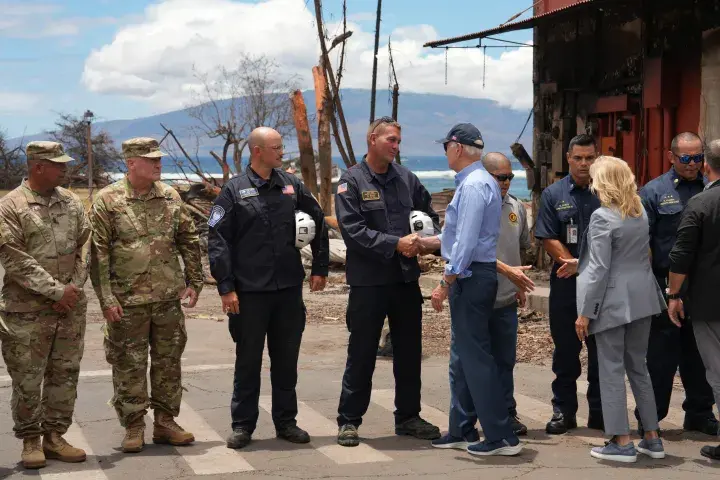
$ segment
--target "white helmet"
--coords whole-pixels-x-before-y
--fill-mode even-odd
[[[316,232],[316,226],[314,221],[310,215],[302,211],[295,211],[295,244],[296,248],[301,249],[309,244],[314,239]]]
[[[415,210],[410,213],[410,227],[411,233],[416,233],[423,237],[429,237],[434,235],[435,233],[433,222],[430,216],[424,212]]]

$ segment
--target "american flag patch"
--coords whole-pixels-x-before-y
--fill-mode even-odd
[[[343,183],[339,185],[338,184],[337,193],[338,195],[347,191],[347,183]]]
[[[295,193],[295,191],[293,185],[287,185],[282,189],[282,193],[290,195]]]

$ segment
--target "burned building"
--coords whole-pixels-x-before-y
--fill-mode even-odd
[[[665,153],[676,134],[685,131],[698,132],[704,140],[720,138],[720,0],[540,0],[535,3],[532,17],[507,23],[484,31],[427,43],[426,47],[447,48],[461,42],[476,42],[480,47],[486,39],[502,40],[502,33],[533,28],[533,46],[534,130],[531,165],[534,175],[528,175],[530,186],[536,193],[568,172],[565,154],[569,140],[576,134],[586,132],[595,136],[603,152],[626,159],[641,186],[671,168]]]

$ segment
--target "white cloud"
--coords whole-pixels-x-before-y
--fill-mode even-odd
[[[36,107],[40,103],[41,97],[38,95],[29,93],[6,91],[0,91],[0,114],[5,114],[26,113]]]
[[[191,100],[188,93],[197,87],[192,70],[208,71],[220,65],[231,67],[236,65],[241,53],[265,54],[275,59],[285,74],[298,76],[303,88],[312,88],[311,68],[318,62],[319,48],[312,4],[302,0],[270,0],[260,3],[246,3],[228,0],[205,0],[203,8],[198,10],[196,0],[165,0],[147,8],[143,17],[119,30],[112,42],[92,52],[86,61],[82,81],[93,92],[125,95],[146,100],[157,107],[170,109],[185,106]],[[457,49],[448,51],[448,80],[445,86],[445,50],[423,48],[423,43],[440,37],[432,26],[425,25],[398,27],[392,34],[393,55],[402,92],[435,93],[490,99],[516,109],[529,108],[532,104],[531,72],[532,68],[532,48],[522,48],[505,52],[498,58],[486,57],[486,85],[483,90],[483,53],[475,49]],[[354,32],[347,45],[346,69],[343,79],[343,87],[370,88],[373,53],[373,33],[362,30],[358,24],[348,21],[348,28]],[[378,54],[378,90],[386,88],[388,63],[387,40],[385,36]],[[326,25],[329,32],[341,32],[336,23]],[[338,51],[331,53],[336,60]]]
[[[59,5],[47,4],[28,4],[18,1],[0,1],[0,12],[3,17],[0,21],[0,37],[31,39],[55,37],[72,37],[78,35],[82,29],[97,28],[105,25],[118,23],[118,19],[110,17],[62,17],[63,8]]]

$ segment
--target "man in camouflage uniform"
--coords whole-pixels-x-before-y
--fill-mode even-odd
[[[181,301],[189,297],[188,307],[194,307],[203,284],[199,238],[193,221],[176,191],[160,181],[162,153],[157,141],[151,138],[133,138],[123,143],[122,148],[128,171],[125,178],[103,189],[98,193],[90,212],[90,221],[93,231],[91,245],[91,279],[105,317],[105,357],[112,367],[114,394],[112,402],[121,424],[127,430],[122,443],[123,452],[140,452],[144,446],[145,415],[148,408],[154,408],[153,442],[185,445],[194,441],[194,436],[180,427],[173,419],[179,414],[182,394],[181,375],[181,358],[187,339]],[[149,399],[147,384],[148,346],[151,358],[151,395]],[[179,257],[184,261],[184,276]]]
[[[90,235],[90,229],[82,202],[76,195],[60,187],[66,175],[67,163],[74,160],[65,154],[62,145],[54,142],[30,142],[26,148],[28,175],[21,185],[0,199],[0,261],[6,271],[0,300],[0,339],[2,343],[2,354],[12,381],[12,412],[15,436],[23,439],[22,461],[25,468],[43,468],[47,458],[68,462],[83,462],[86,458],[85,452],[68,444],[62,437],[72,423],[81,359],[83,355],[87,302],[82,289],[87,277],[87,249],[82,250]]]

